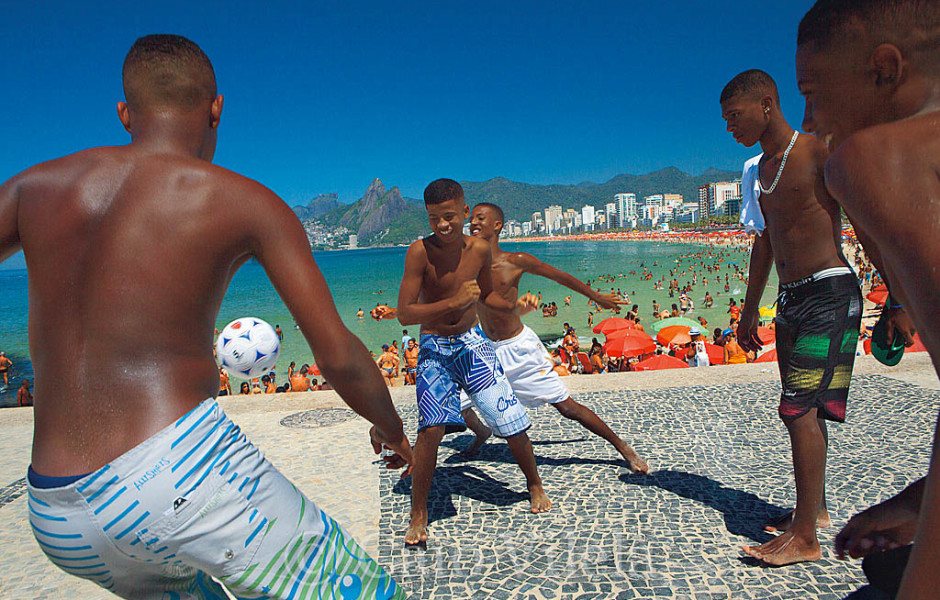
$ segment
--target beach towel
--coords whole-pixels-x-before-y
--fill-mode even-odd
[[[742,193],[742,208],[739,222],[744,225],[746,234],[755,233],[761,235],[765,227],[765,223],[759,202],[760,191],[759,176],[759,163],[763,153],[747,160],[743,168],[741,185]]]

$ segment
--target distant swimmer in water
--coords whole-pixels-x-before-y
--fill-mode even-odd
[[[9,383],[8,377],[9,371],[13,364],[11,360],[7,357],[4,352],[0,351],[0,375],[2,375],[3,381],[2,387],[6,389]]]
[[[363,320],[364,318],[364,312],[362,308],[359,308],[356,314],[356,315],[359,320]]]

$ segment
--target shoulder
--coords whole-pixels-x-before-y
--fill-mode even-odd
[[[908,151],[909,141],[900,138],[892,127],[882,125],[859,131],[842,143],[831,155],[825,163],[825,174],[827,187],[839,201],[851,201],[867,191],[872,183],[884,181],[884,177],[892,170],[890,166],[900,159],[907,160],[911,158]]]
[[[426,246],[430,241],[432,236],[417,240],[409,246],[406,252],[406,258],[417,259],[426,259],[427,255],[427,250]]]
[[[468,248],[475,252],[486,254],[491,254],[489,243],[477,237],[464,235],[464,241]]]

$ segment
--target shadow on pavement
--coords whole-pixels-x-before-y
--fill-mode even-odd
[[[763,530],[763,525],[767,520],[780,514],[784,509],[761,499],[754,494],[727,487],[705,476],[680,471],[666,470],[659,470],[645,476],[624,474],[619,477],[626,484],[660,488],[686,498],[703,503],[722,513],[727,531],[735,535],[744,536],[760,544],[773,539],[773,535]]]

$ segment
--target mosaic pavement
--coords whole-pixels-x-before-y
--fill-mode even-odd
[[[835,560],[831,538],[852,514],[891,495],[927,471],[931,435],[940,400],[940,393],[870,374],[853,379],[847,424],[830,426],[828,496],[835,525],[819,533],[825,557],[819,562],[774,569],[763,568],[745,560],[738,548],[771,539],[759,525],[795,503],[789,441],[776,413],[779,384],[764,383],[580,394],[576,399],[594,410],[652,464],[651,476],[631,475],[610,446],[548,407],[530,412],[534,425],[530,432],[545,488],[555,505],[550,514],[530,515],[523,477],[504,442],[490,440],[475,459],[465,460],[456,453],[470,441],[470,434],[450,435],[443,442],[429,502],[430,519],[428,551],[404,550],[403,539],[410,502],[410,481],[381,470],[380,561],[415,598],[582,599],[674,598],[691,600],[784,599],[879,600],[881,595],[867,586],[859,563]],[[416,409],[399,406],[408,432],[415,429]]]

